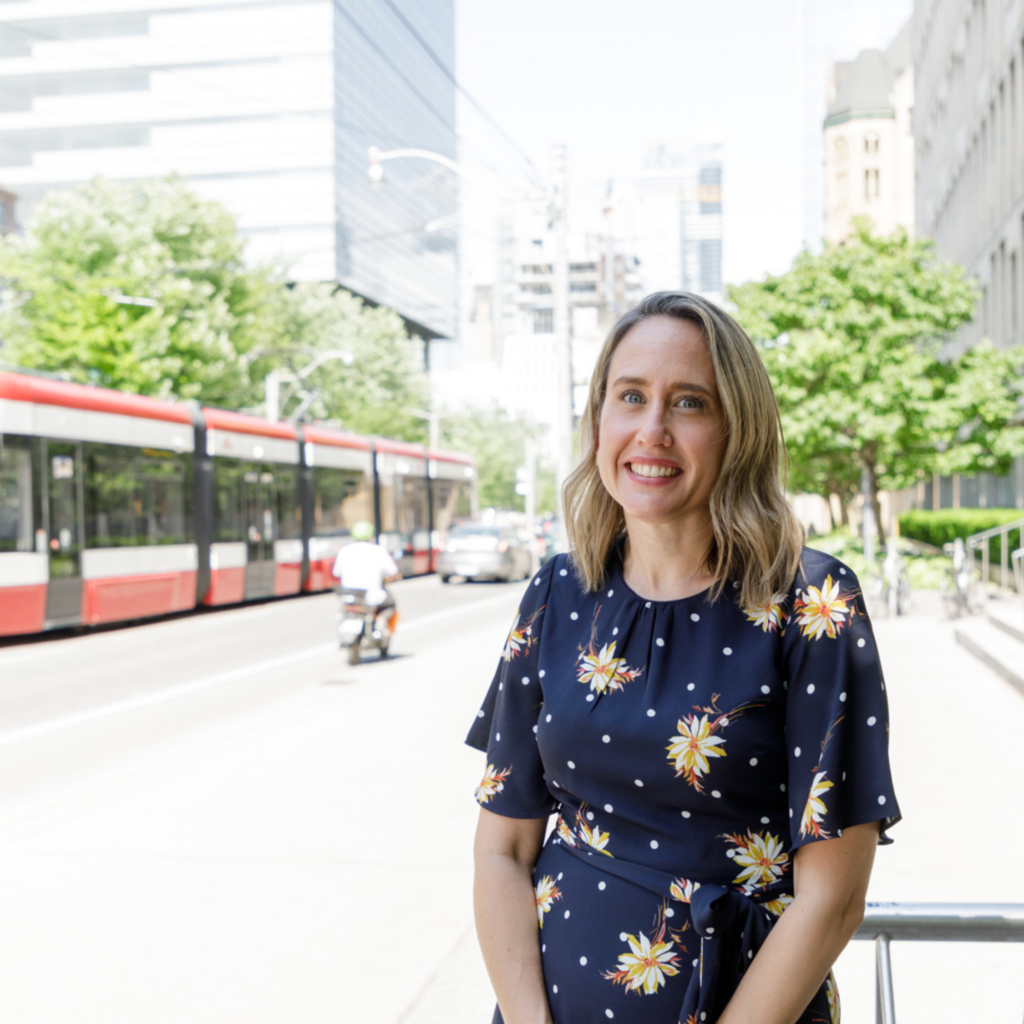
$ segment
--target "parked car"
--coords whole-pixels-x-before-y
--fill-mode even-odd
[[[454,526],[449,532],[438,560],[437,572],[443,584],[455,576],[471,579],[498,579],[508,581],[527,578],[532,570],[528,541],[521,539],[515,529],[468,522]]]

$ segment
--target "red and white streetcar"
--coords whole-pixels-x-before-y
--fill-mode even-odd
[[[213,605],[329,589],[333,559],[357,520],[373,521],[381,542],[397,553],[405,575],[433,571],[439,540],[453,520],[475,511],[475,467],[470,456],[317,427],[267,422],[255,417],[61,382],[25,374],[0,372],[0,635],[25,634],[57,627],[128,620]]]

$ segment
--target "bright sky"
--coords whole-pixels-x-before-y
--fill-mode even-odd
[[[724,276],[730,283],[785,270],[803,243],[801,193],[804,125],[802,0],[457,0],[458,77],[463,85],[547,173],[552,143],[567,143],[571,189],[581,198],[589,183],[594,191],[610,177],[636,175],[650,143],[717,135],[724,142]],[[882,15],[862,16],[872,1],[819,0],[825,6],[833,4],[846,25],[835,24],[835,33],[855,53],[861,46],[886,44],[912,8],[911,0],[887,0]],[[510,185],[521,182],[514,152],[462,103],[463,160],[485,154]],[[850,7],[858,14],[851,32]]]

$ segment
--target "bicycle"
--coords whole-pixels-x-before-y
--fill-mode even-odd
[[[944,549],[952,556],[953,566],[946,570],[940,584],[940,593],[945,616],[950,619],[972,614],[981,608],[981,598],[973,559],[968,555],[962,539],[958,538],[950,545],[945,545]]]

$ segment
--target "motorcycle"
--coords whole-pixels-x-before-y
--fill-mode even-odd
[[[393,607],[382,609],[366,602],[366,590],[341,589],[341,606],[338,616],[338,627],[339,647],[348,649],[348,661],[350,665],[358,665],[363,651],[378,650],[382,659],[388,657],[390,641],[398,621],[398,610]]]

